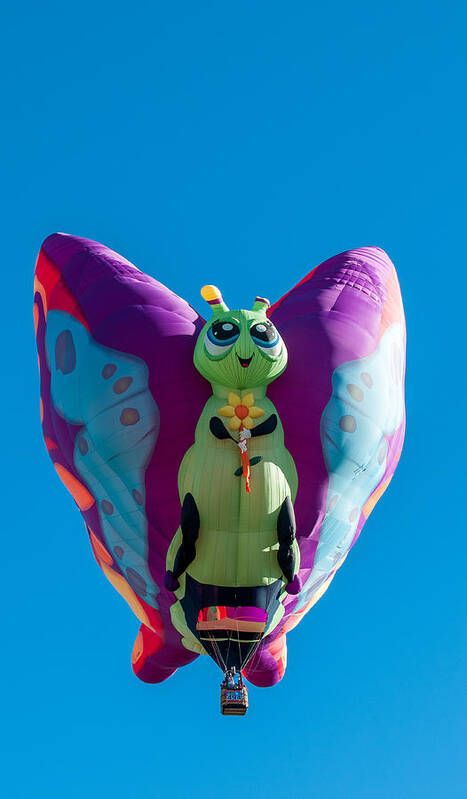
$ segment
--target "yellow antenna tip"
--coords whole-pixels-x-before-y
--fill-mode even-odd
[[[210,303],[214,301],[222,301],[222,295],[220,291],[216,286],[212,285],[204,285],[201,290],[201,295],[203,299]]]
[[[201,290],[201,295],[210,305],[214,315],[218,315],[228,310],[228,308],[224,302],[220,291],[215,285],[205,285]]]

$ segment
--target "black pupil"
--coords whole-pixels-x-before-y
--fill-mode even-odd
[[[212,325],[212,333],[215,338],[222,341],[227,340],[240,333],[239,327],[235,323],[227,322],[217,322]]]
[[[277,334],[272,324],[259,323],[252,326],[250,333],[254,338],[263,341],[268,342],[273,341]]]

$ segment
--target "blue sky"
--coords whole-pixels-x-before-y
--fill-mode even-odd
[[[461,389],[465,352],[464,295],[466,10],[461,2],[301,2],[104,2],[58,3],[14,3],[2,9],[1,200],[3,239],[3,513],[1,607],[4,650],[1,665],[3,723],[0,730],[2,785],[8,799],[133,799],[297,796],[306,799],[462,799],[466,796],[464,513],[465,388]],[[289,637],[289,665],[285,679],[273,690],[250,689],[251,709],[245,719],[222,719],[218,712],[218,673],[212,661],[199,659],[162,686],[146,686],[131,675],[130,652],[139,624],[96,567],[77,508],[57,479],[41,441],[37,371],[32,318],[32,272],[41,240],[56,229],[96,239],[114,248],[203,310],[198,288],[208,281],[219,284],[231,308],[249,302],[256,292],[276,300],[317,263],[340,251],[367,244],[385,247],[398,268],[408,322],[407,433],[405,448],[396,476],[328,593]]]

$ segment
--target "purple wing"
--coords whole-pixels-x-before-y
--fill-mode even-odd
[[[293,628],[324,592],[358,536],[369,514],[391,479],[401,453],[405,427],[404,396],[405,348],[405,328],[402,302],[395,269],[386,253],[378,248],[368,247],[342,253],[322,263],[270,309],[270,316],[286,342],[289,358],[287,370],[267,391],[278,411],[285,433],[285,444],[295,462],[298,475],[298,491],[295,507],[300,555],[300,594],[287,600],[283,622],[263,644],[248,672],[248,677],[258,684],[270,684],[282,676],[286,660],[285,632]]]
[[[36,265],[35,311],[41,380],[44,437],[57,472],[74,497],[82,513],[98,563],[143,623],[133,656],[135,671],[144,679],[163,679],[177,666],[195,657],[181,645],[180,637],[171,624],[169,608],[174,598],[163,589],[166,552],[179,523],[180,509],[177,485],[178,469],[184,454],[193,442],[195,426],[210,391],[193,367],[193,348],[203,321],[187,303],[110,249],[96,242],[63,234],[54,234],[44,241]]]

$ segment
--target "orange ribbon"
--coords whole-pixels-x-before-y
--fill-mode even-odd
[[[248,453],[247,444],[247,440],[243,439],[238,442],[238,445],[240,449],[242,467],[245,480],[246,491],[250,494],[250,461]],[[240,434],[244,428],[243,424],[241,424],[239,430]]]

